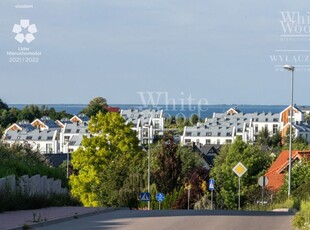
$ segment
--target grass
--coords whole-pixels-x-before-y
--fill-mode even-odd
[[[300,210],[294,217],[293,221],[293,225],[296,229],[303,230],[309,230],[310,228],[310,200],[306,201],[302,201],[301,204]]]

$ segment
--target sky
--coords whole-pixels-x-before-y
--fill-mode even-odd
[[[232,1],[210,0],[73,0],[0,0],[0,98],[8,104],[87,104],[92,98],[100,96],[106,98],[109,104],[139,104],[143,103],[180,104],[184,103],[285,105],[290,103],[291,95],[291,80],[292,72],[284,71],[283,67],[286,63],[295,66],[294,77],[294,102],[301,105],[309,105],[310,65],[310,11],[308,1],[270,1],[252,1],[240,0]],[[14,24],[21,26],[21,20],[28,20],[30,25],[35,25],[37,32],[29,32],[29,26],[18,32],[13,32]],[[25,39],[21,43],[14,38],[19,34],[23,36],[29,33],[36,38],[29,43]],[[28,7],[19,9],[20,5]]]

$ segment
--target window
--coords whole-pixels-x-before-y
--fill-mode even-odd
[[[185,143],[190,143],[191,141],[191,139],[185,139]]]
[[[40,136],[39,135],[38,140],[41,140],[42,137]]]
[[[232,133],[231,132],[227,132],[226,135],[227,136],[232,136]]]
[[[52,144],[46,144],[46,153],[52,153],[53,151]]]
[[[208,132],[207,131],[206,136],[212,136],[212,132]]]
[[[226,144],[231,144],[232,142],[232,140],[228,139],[226,140]]]
[[[52,136],[48,136],[47,139],[48,140],[52,140],[54,138]]]
[[[278,125],[276,124],[274,124],[273,127],[273,134],[275,134],[276,133],[278,129]]]
[[[65,129],[65,133],[71,133],[71,129]]]
[[[221,132],[219,132],[218,131],[217,136],[221,136]]]
[[[77,128],[76,133],[79,133],[80,131],[80,129],[78,129]]]
[[[265,118],[265,122],[268,122],[268,118]]]
[[[7,141],[8,140],[11,140],[11,136],[6,136]]]
[[[197,132],[197,136],[200,136],[200,132]]]
[[[69,145],[75,145],[76,141],[71,141],[70,140]]]
[[[211,140],[210,139],[206,139],[205,143],[207,144],[211,144]]]
[[[256,123],[255,128],[255,133],[258,133],[259,131],[258,132],[259,128],[258,130],[258,125]]]
[[[193,134],[191,132],[187,132],[186,131],[185,136],[191,136]]]
[[[32,136],[28,136],[27,135],[26,140],[32,140]]]
[[[220,145],[220,139],[217,139],[217,144]]]
[[[68,151],[70,153],[74,151],[72,148],[69,148]]]

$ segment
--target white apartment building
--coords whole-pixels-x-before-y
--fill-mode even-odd
[[[189,127],[185,127],[181,139],[181,145],[192,145],[192,143],[199,144],[225,144],[233,142],[236,137],[240,136],[244,142],[255,142],[258,134],[263,128],[267,128],[271,136],[279,130],[283,138],[285,132],[287,131],[288,122],[290,118],[290,106],[280,113],[243,113],[236,109],[232,108],[224,113],[214,113],[212,118],[206,118],[204,123]],[[302,113],[299,109],[294,107],[293,112],[293,120],[294,124],[293,128],[297,130],[295,135],[302,135],[310,141],[310,133],[308,133],[310,129],[303,122],[304,117]]]
[[[163,110],[149,109],[142,110],[134,109],[128,109],[124,110],[121,110],[121,116],[125,119],[126,123],[127,124],[131,123],[133,125],[132,129],[137,132],[137,136],[140,142],[140,143],[147,144],[149,140],[151,144],[152,143],[155,137],[158,136],[162,136],[164,131],[164,123]]]

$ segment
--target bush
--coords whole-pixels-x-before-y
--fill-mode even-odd
[[[298,229],[303,230],[305,230],[310,229],[310,202],[309,200],[307,201],[302,201],[301,203],[301,207],[300,212],[298,212],[295,216],[293,220],[293,226]]]
[[[38,194],[29,195],[24,193],[16,192],[17,193],[12,192],[8,187],[4,189],[0,190],[0,212],[7,211],[21,210],[30,209],[35,209],[54,206],[66,206],[68,205],[73,206],[77,206],[81,204],[78,201],[74,199],[68,194],[52,194],[48,195]]]
[[[26,175],[32,176],[37,174],[44,175],[50,178],[61,179],[63,185],[67,185],[66,175],[65,171],[61,169],[53,168],[47,161],[44,156],[37,151],[32,150],[30,146],[17,144],[11,147],[7,147],[0,143],[0,178],[11,175],[15,175],[17,178],[21,176]]]

